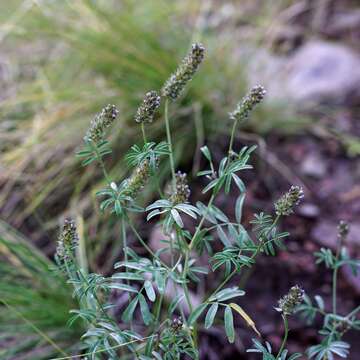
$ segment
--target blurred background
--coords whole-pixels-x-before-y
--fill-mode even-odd
[[[0,359],[49,359],[53,350],[32,327],[28,320],[70,350],[82,332],[81,325],[67,327],[68,311],[75,306],[62,279],[56,276],[49,278],[49,269],[56,244],[58,227],[66,216],[76,217],[87,262],[83,266],[106,275],[121,255],[120,229],[114,218],[99,213],[95,192],[104,184],[101,175],[95,167],[82,168],[74,155],[93,116],[106,104],[115,103],[120,110],[119,119],[110,136],[115,155],[108,164],[112,176],[120,180],[127,175],[128,169],[123,160],[124,153],[142,136],[132,117],[145,92],[154,89],[158,90],[194,41],[201,41],[207,49],[206,61],[182,98],[172,109],[176,161],[179,168],[192,176],[203,164],[193,153],[206,143],[220,159],[225,149],[230,128],[227,115],[251,86],[260,83],[268,90],[267,100],[237,134],[236,147],[256,143],[259,148],[253,160],[255,169],[244,177],[248,190],[244,219],[246,225],[256,210],[272,211],[272,202],[292,184],[302,185],[305,191],[305,200],[294,216],[289,217],[282,227],[291,233],[287,252],[281,252],[274,258],[262,257],[252,272],[240,280],[248,293],[243,305],[254,318],[261,333],[277,347],[281,343],[281,319],[272,308],[291,285],[300,284],[310,296],[319,294],[330,300],[331,273],[315,266],[312,253],[322,246],[335,247],[338,220],[343,219],[351,223],[348,245],[352,255],[357,256],[360,250],[360,121],[360,5],[358,0],[229,0],[177,1],[84,0],[64,1],[40,0],[0,0],[0,297],[9,305],[0,307]],[[200,348],[203,359],[218,359],[219,348],[223,359],[252,359],[244,351],[250,344],[251,332],[239,321],[236,331],[239,336],[233,346],[228,345],[220,327],[203,333]],[[345,269],[340,275],[339,292],[341,301],[339,308],[344,314],[360,302],[360,280]],[[289,351],[301,351],[319,341],[318,332],[296,317],[292,322],[289,343]],[[149,138],[158,141],[165,137],[161,114],[149,129]],[[140,216],[137,221],[152,247],[156,248],[159,238]],[[194,175],[191,180],[192,202],[205,199],[200,193],[202,184]],[[360,344],[350,332],[345,339],[352,344],[352,360],[359,359]],[[228,200],[219,198],[218,205],[223,211],[231,214],[233,206]],[[194,292],[200,296],[215,279],[211,276]],[[159,181],[165,186],[169,169],[162,168]],[[150,188],[141,201],[152,201]],[[136,252],[144,251],[134,243]]]

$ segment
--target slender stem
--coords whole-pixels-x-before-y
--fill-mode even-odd
[[[337,265],[334,269],[333,273],[332,286],[332,306],[333,314],[336,314],[337,310],[337,281],[338,267]]]
[[[162,292],[162,294],[160,296],[159,300],[157,304],[156,315],[155,328],[159,325],[160,321],[161,309],[164,296],[164,293],[166,292]]]
[[[97,295],[98,294],[94,294],[94,297],[96,301],[99,306],[101,311],[106,318],[111,321],[113,321],[109,316],[106,311]]]
[[[188,288],[186,283],[185,282],[182,286],[185,296],[190,311],[192,311],[192,305],[190,301],[190,299],[188,295]],[[176,228],[176,241],[178,245],[178,247],[181,251],[182,246],[181,248],[180,240],[181,234],[178,228]],[[183,321],[186,321],[185,315],[184,311],[183,306],[179,306],[180,311]],[[177,284],[173,281],[174,292],[176,297],[178,296],[178,291]],[[172,265],[173,268],[176,268],[178,263],[180,263],[181,259],[181,254],[178,260],[175,265]]]
[[[142,133],[144,144],[148,143],[147,142],[146,134],[145,130],[145,126],[143,122],[142,121],[141,126]]]
[[[108,351],[110,349],[117,349],[123,347],[139,342],[143,342],[148,339],[153,338],[157,336],[157,334],[154,334],[140,339],[136,339],[128,342],[113,346],[104,348],[93,352],[84,353],[79,355],[75,355],[50,359],[53,360],[62,360],[79,358],[86,357],[90,355],[101,353]]]
[[[174,240],[171,232],[168,236],[169,240],[170,250],[170,263],[172,269],[174,265]]]
[[[349,313],[346,317],[346,318],[350,318],[355,315],[360,311],[360,305],[357,307]]]
[[[216,194],[217,193],[213,192],[209,201],[208,204],[207,208],[201,219],[191,240],[187,251],[185,257],[185,259],[183,275],[186,276],[188,269],[189,256],[194,245],[194,242],[199,233],[206,218],[208,212],[214,200],[215,200]],[[238,123],[238,120],[235,120],[233,126],[230,139],[228,152],[227,165],[229,165],[230,158],[234,140],[236,127]],[[231,278],[236,272],[235,269],[223,282],[220,286],[224,286]],[[167,111],[167,106],[165,104],[165,115]],[[211,163],[211,167],[214,173],[214,169]],[[278,219],[277,217],[275,221],[273,224],[273,226]],[[166,119],[166,114],[165,117]]]
[[[108,184],[110,185],[111,184],[111,180],[109,176],[105,167],[105,165],[102,159],[100,158],[99,162],[102,169],[104,175]]]
[[[189,251],[191,251],[194,245],[194,242],[196,238],[201,230],[203,224],[206,219],[207,213],[208,215],[209,210],[213,203],[215,199],[216,194],[214,193],[213,193],[209,201],[206,209],[205,212],[202,217],[191,240],[189,246]]]
[[[171,272],[173,270],[167,266],[152,250],[145,242],[137,231],[131,220],[127,217],[127,220],[130,227],[139,241],[150,254],[161,263],[161,265],[165,267],[167,270]]]
[[[224,287],[232,278],[243,266],[242,264],[240,267],[240,269],[234,269],[218,286],[212,293],[208,298],[212,297],[214,295]]]
[[[201,152],[200,150],[204,143],[205,134],[204,133],[204,128],[202,120],[201,111],[202,113],[202,108],[200,103],[196,103],[194,108],[195,114],[194,118],[196,135],[196,148],[197,150],[194,156],[192,171],[193,176],[196,176],[197,172],[199,171],[201,158]]]
[[[200,221],[192,238],[186,251],[185,256],[184,266],[183,273],[183,277],[185,278],[188,272],[189,264],[189,260],[190,254],[194,244],[194,241],[198,235],[206,218],[206,216],[215,198],[215,193],[213,193],[209,201],[207,208]],[[188,303],[190,311],[191,311],[192,307],[188,294],[187,284],[185,282],[183,286],[186,298],[186,299]]]
[[[190,298],[189,291],[188,287],[186,283],[184,283],[183,285],[184,295],[185,293],[185,298],[189,308],[190,314],[193,310],[192,304]]]
[[[333,314],[336,314],[337,312],[337,279],[338,271],[339,267],[337,265],[340,254],[343,238],[344,237],[340,236],[337,246],[337,249],[335,257],[335,266],[333,271],[332,286],[332,304]]]
[[[110,185],[112,181],[105,167],[105,165],[96,145],[95,146],[91,145],[93,148],[97,156],[97,159],[102,169],[103,174],[109,186],[111,186]],[[95,292],[94,297],[101,311],[104,315],[105,317],[111,321],[112,321],[109,316],[105,310],[96,293]],[[126,240],[126,230],[123,222],[122,224],[123,238],[125,248],[127,247]],[[88,284],[87,280],[84,276],[81,271],[78,271],[83,280],[84,281]],[[125,250],[125,261],[127,261],[127,254]],[[124,234],[124,230],[125,232],[125,237]]]
[[[123,244],[124,258],[124,259],[126,263],[128,262],[127,243],[127,239],[126,228],[125,217],[127,216],[126,214],[123,216],[121,216],[121,228]],[[128,297],[129,301],[131,301],[131,297],[130,293],[128,293]],[[126,281],[127,286],[128,285],[130,284],[128,278]],[[132,320],[130,323],[132,328]]]
[[[282,343],[280,349],[276,358],[276,360],[280,357],[285,347],[287,341],[289,329],[288,326],[288,320],[286,315],[284,313],[282,316],[284,324],[284,335]]]
[[[168,114],[168,110],[169,102],[167,98],[165,101],[165,122],[166,128],[167,140],[169,148],[169,154],[170,164],[172,176],[173,183],[173,187],[175,190],[176,184],[175,169],[175,165],[173,155],[173,150],[171,136],[170,126]]]
[[[243,263],[242,265],[240,265],[239,269],[234,269],[211,294],[208,298],[209,299],[219,291],[231,280],[234,275],[238,273],[241,269],[241,268],[245,266]],[[251,260],[255,259],[262,249],[263,247],[269,243],[273,242],[273,240],[270,240],[266,242],[261,241],[254,253],[250,258]],[[268,235],[274,227],[276,225],[280,218],[279,214],[275,219],[269,230],[267,233]],[[208,302],[208,300],[205,301]]]
[[[90,145],[91,147],[94,151],[103,173],[107,183],[108,183],[109,186],[111,184],[111,180],[107,171],[105,167],[104,161],[103,160],[99,152],[96,143],[95,145],[90,142]]]
[[[238,122],[238,120],[235,120],[233,124],[230,140],[229,144],[228,153],[228,161],[227,161],[229,164],[230,157],[233,150],[233,146],[235,134],[236,129]]]
[[[126,230],[125,217],[127,217],[126,213],[124,216],[121,216],[121,227],[122,235],[123,245],[124,257],[126,263],[128,261],[127,248],[127,241]]]
[[[76,261],[76,260],[73,255],[70,255],[72,262],[77,265],[74,265],[77,267],[76,274],[81,280],[84,283],[88,286],[89,286],[89,284],[88,280],[81,270],[81,268],[78,268]],[[106,318],[110,321],[112,321],[104,308],[99,298],[96,293],[97,292],[94,292],[93,297],[95,300],[100,310],[103,314],[105,318]],[[72,275],[71,270],[66,265],[68,273],[71,279]],[[87,306],[91,306],[91,304],[87,304]],[[80,302],[80,300],[82,299],[78,298]],[[65,264],[67,265],[66,261]]]
[[[180,310],[182,318],[186,327],[188,331],[188,335],[191,343],[191,345],[195,352],[196,352],[196,348],[192,334],[191,330],[188,326],[187,320],[185,317],[183,306],[180,306]],[[183,290],[185,295],[185,298],[189,308],[189,309],[190,314],[193,310],[192,304],[190,298],[188,286],[185,280],[182,285]],[[176,229],[176,238],[177,242],[179,245],[179,249],[181,249],[180,242],[180,240],[183,241],[182,235],[179,229],[177,227]],[[175,282],[173,282],[174,286],[175,296],[177,297],[178,295],[177,286]],[[187,248],[186,255],[188,255],[189,251]],[[187,274],[187,271],[182,274],[185,275]]]
[[[222,223],[211,226],[206,228],[207,231],[210,231],[217,228],[218,227],[224,227],[230,225],[238,226],[239,224],[236,222],[225,222],[227,223]]]
[[[14,307],[6,302],[4,299],[0,299],[0,300],[9,310],[13,312],[27,324],[36,332],[42,337],[53,347],[60,353],[65,356],[68,356],[66,352],[64,351],[50,338],[41,330],[34,324],[30,321],[20,312]]]
[[[190,299],[188,287],[186,282],[184,282],[183,281],[182,286],[185,296],[185,298],[189,308],[189,311],[192,312],[193,307]],[[188,261],[189,251],[187,248],[185,255],[185,261],[183,276],[186,276],[188,270],[185,271],[185,267],[186,269],[188,266]],[[176,228],[176,238],[177,242],[179,245],[179,249],[181,249],[180,242],[180,240],[183,240],[180,232],[178,228]],[[177,290],[175,282],[174,284],[174,288],[176,296],[177,296]],[[185,319],[183,315],[183,307],[181,307],[182,312],[182,316],[185,321]]]

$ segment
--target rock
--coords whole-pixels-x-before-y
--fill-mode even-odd
[[[308,218],[315,218],[319,216],[320,212],[320,210],[318,206],[312,203],[305,203],[300,205],[297,212],[301,215]]]
[[[311,234],[315,241],[321,245],[329,248],[334,249],[336,248],[337,236],[337,231],[336,224],[330,221],[320,221],[315,227],[312,231]]]
[[[324,160],[319,154],[314,152],[307,155],[301,164],[301,171],[306,175],[316,178],[321,178],[325,175],[326,171],[326,165]]]
[[[329,220],[321,220],[315,227],[312,231],[311,235],[315,241],[319,243],[321,246],[328,247],[332,249],[336,248],[338,238],[337,237],[338,230],[337,229],[337,223]],[[360,248],[360,223],[350,223],[349,233],[346,240],[347,244],[351,247]]]
[[[360,104],[360,55],[349,47],[332,42],[313,40],[306,43],[287,56],[274,55],[270,51],[262,49],[251,52],[244,52],[238,56],[243,57],[244,62],[250,55],[252,59],[249,63],[248,80],[250,84],[262,83],[268,91],[268,100],[283,103],[294,104],[304,109],[310,109],[323,104],[333,105]]]
[[[288,80],[287,85],[289,93],[295,100],[302,103],[305,102],[315,104],[344,104],[350,101],[360,101],[360,56],[349,48],[339,44],[321,41],[311,41],[297,51],[287,65],[285,70],[288,74]]]

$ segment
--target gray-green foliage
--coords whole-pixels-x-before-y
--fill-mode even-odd
[[[112,152],[111,145],[106,139],[107,119],[98,115],[90,128],[97,127],[96,136],[84,136],[84,148],[77,153],[84,167],[98,165],[103,173],[106,186],[97,193],[102,213],[109,212],[121,224],[122,257],[114,266],[114,272],[109,276],[87,272],[81,265],[78,254],[78,235],[74,221],[66,221],[59,237],[56,259],[59,272],[49,272],[49,263],[21,243],[2,240],[2,245],[12,255],[7,258],[24,264],[25,272],[20,282],[24,290],[21,296],[14,296],[20,287],[17,283],[11,284],[14,273],[10,266],[2,265],[8,280],[2,283],[3,304],[19,318],[27,332],[15,334],[15,328],[8,327],[6,334],[23,335],[30,341],[29,346],[40,339],[48,344],[51,349],[43,348],[42,357],[57,352],[64,359],[80,353],[92,359],[134,357],[144,360],[156,358],[169,360],[187,357],[199,359],[198,336],[203,327],[223,326],[225,335],[231,344],[236,340],[235,315],[240,315],[247,326],[260,335],[252,318],[237,302],[240,297],[246,298],[245,290],[227,284],[246,268],[251,268],[260,254],[275,256],[277,249],[285,249],[284,242],[289,233],[279,231],[279,222],[283,216],[290,215],[303,196],[301,188],[294,186],[275,203],[273,214],[259,213],[254,215],[251,232],[243,223],[242,215],[246,197],[246,187],[241,177],[243,171],[251,170],[250,159],[255,147],[244,147],[238,151],[234,148],[234,137],[240,123],[246,119],[260,99],[256,97],[253,104],[249,104],[252,98],[248,94],[235,111],[241,113],[241,104],[246,104],[247,116],[235,116],[228,148],[224,158],[217,162],[209,147],[205,145],[201,149],[207,167],[198,173],[204,183],[203,194],[208,196],[207,202],[190,203],[189,190],[184,175],[175,171],[171,126],[169,115],[169,100],[165,98],[164,120],[168,142],[147,141],[148,123],[140,122],[143,144],[132,146],[125,157],[133,174],[122,180],[107,172],[107,163]],[[310,348],[308,354],[318,360],[332,358],[334,354],[345,357],[350,346],[341,340],[343,333],[352,328],[357,329],[359,325],[355,317],[359,309],[355,309],[345,317],[336,313],[336,278],[338,267],[348,264],[356,271],[358,262],[350,258],[340,244],[336,255],[326,248],[317,253],[318,262],[323,262],[334,271],[333,313],[326,313],[322,299],[316,296],[317,306],[313,306],[308,297],[300,308],[311,321],[318,312],[324,315],[323,342]],[[303,298],[303,291],[296,285],[278,304],[284,323],[285,331],[280,350],[275,356],[269,343],[264,346],[257,340],[249,351],[261,353],[265,360],[293,360],[302,355],[297,353],[290,355],[285,347],[289,331],[287,319]],[[148,222],[156,220],[163,233],[162,247],[155,252],[134,225],[134,214],[146,213]],[[211,270],[221,277],[219,284],[195,305],[190,290],[190,284],[200,282]],[[238,193],[234,211],[236,219],[232,219],[215,203],[220,193],[229,196],[230,191]],[[138,194],[151,183],[155,184],[158,199],[144,208],[136,202]],[[172,177],[169,190],[163,192],[156,178],[160,162],[168,163]],[[138,256],[127,239],[129,234],[142,245],[148,256]],[[72,286],[74,302],[70,301],[69,293],[60,274],[64,275]],[[348,229],[343,223],[339,230],[340,243],[344,242]],[[64,328],[70,303],[79,305],[70,311],[69,328]],[[200,264],[198,253],[208,257],[208,265]],[[43,294],[38,285],[48,292],[44,299],[32,301]],[[29,273],[36,288],[27,288]],[[7,356],[24,350],[16,346]],[[34,306],[40,306],[46,317],[42,317]],[[173,289],[175,296],[169,300],[168,289]],[[81,337],[77,335],[80,328],[86,329]],[[261,90],[262,98],[265,93],[258,85],[255,91]],[[110,106],[113,114],[117,113],[115,106]],[[35,330],[35,341],[29,329]],[[122,306],[117,303],[117,298],[122,298]]]
[[[314,295],[314,301],[297,286],[292,287],[287,295],[279,300],[279,306],[275,309],[281,313],[284,321],[285,332],[282,346],[276,356],[272,351],[271,345],[267,342],[264,347],[258,340],[253,339],[254,348],[247,350],[250,352],[261,353],[264,360],[294,360],[303,355],[296,353],[288,357],[288,351],[284,348],[289,331],[287,317],[297,311],[306,321],[308,325],[313,325],[317,316],[323,317],[323,323],[319,333],[322,338],[321,343],[312,346],[307,349],[306,354],[309,359],[322,360],[333,360],[337,357],[346,358],[349,354],[351,345],[343,340],[343,336],[350,330],[360,330],[360,321],[356,318],[360,310],[360,306],[358,306],[345,315],[339,314],[337,310],[337,280],[338,270],[343,266],[349,266],[356,277],[360,264],[360,260],[352,259],[349,255],[345,244],[349,229],[347,222],[341,221],[338,227],[338,240],[337,249],[335,255],[330,248],[321,248],[320,251],[314,253],[317,264],[323,264],[333,272],[332,283],[332,305],[331,309],[327,309],[323,298],[319,295]],[[284,204],[284,197],[280,199]]]
[[[297,308],[308,324],[313,324],[318,314],[323,318],[323,324],[319,332],[323,339],[321,343],[310,347],[307,352],[308,356],[317,360],[327,359],[332,360],[337,356],[346,358],[349,353],[350,345],[341,339],[349,330],[360,330],[360,320],[357,319],[357,315],[360,311],[360,305],[345,315],[339,314],[337,308],[337,288],[338,272],[341,267],[345,266],[349,266],[355,277],[358,273],[358,269],[360,266],[360,261],[350,257],[346,246],[346,239],[349,229],[348,223],[341,221],[338,227],[338,240],[336,254],[330,248],[322,248],[314,254],[316,259],[316,264],[324,264],[327,269],[331,270],[333,274],[332,281],[332,308],[326,309],[323,298],[319,295],[314,296],[314,302],[307,295],[303,304]]]
[[[73,311],[74,317],[72,321],[82,319],[88,329],[83,338],[86,349],[92,359],[97,359],[103,353],[114,359],[125,353],[143,359],[179,359],[186,354],[191,358],[198,359],[197,333],[204,325],[207,329],[215,324],[224,324],[224,334],[230,343],[235,342],[236,332],[233,315],[239,314],[254,331],[259,334],[250,316],[235,302],[246,295],[245,291],[236,286],[228,286],[229,281],[244,269],[254,266],[258,254],[275,255],[277,248],[284,248],[284,241],[288,233],[280,232],[278,224],[282,214],[254,214],[252,233],[248,232],[242,222],[242,209],[245,202],[246,188],[240,173],[251,169],[250,157],[255,147],[244,147],[239,151],[234,150],[234,137],[239,124],[246,119],[242,117],[233,117],[233,127],[228,149],[223,159],[216,163],[209,147],[205,146],[200,149],[209,167],[199,172],[198,176],[203,177],[205,182],[203,193],[208,195],[207,205],[201,202],[192,205],[189,201],[189,191],[183,175],[176,173],[174,165],[171,126],[168,114],[169,100],[166,93],[164,118],[167,136],[167,143],[148,142],[145,124],[141,123],[143,146],[133,145],[126,157],[130,167],[134,167],[133,175],[123,180],[111,177],[105,169],[111,150],[104,136],[96,142],[85,137],[85,148],[77,154],[84,159],[83,166],[96,162],[103,171],[107,186],[97,194],[101,200],[100,209],[114,214],[122,226],[123,258],[114,265],[115,271],[110,277],[85,273],[74,256],[65,256],[59,264],[74,286],[74,294],[80,305],[80,309]],[[158,162],[165,162],[168,157],[172,178],[169,192],[158,189],[158,199],[144,209],[136,203],[137,196],[149,182],[156,182]],[[146,212],[148,222],[156,219],[163,232],[163,246],[157,251],[152,250],[134,225],[133,212]],[[194,306],[189,289],[190,283],[198,283],[209,271],[218,272],[222,280],[198,305]],[[231,220],[215,203],[218,195],[222,193],[228,195],[230,190],[239,192],[235,210],[235,219]],[[135,237],[148,253],[148,257],[140,257],[127,242],[129,233]],[[121,320],[114,315],[114,305],[111,300],[124,294],[126,302],[121,311]],[[248,112],[260,102],[265,92],[263,88],[258,86],[262,95],[260,99],[247,96],[243,102]],[[199,264],[197,253],[208,254],[208,265]],[[173,288],[176,296],[170,303],[166,292]],[[289,207],[295,206],[302,197],[298,196]],[[188,225],[190,220],[196,226],[194,231]],[[286,353],[285,348],[281,353],[282,359]]]

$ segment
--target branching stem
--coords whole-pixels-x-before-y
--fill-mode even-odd
[[[288,324],[288,320],[286,315],[284,313],[282,316],[284,324],[284,335],[282,343],[279,351],[277,355],[276,360],[279,359],[279,358],[285,347],[287,340],[289,331]]]
[[[141,126],[142,133],[144,144],[148,143],[147,142],[146,134],[145,130],[145,126],[143,122],[142,121]]]
[[[172,176],[172,182],[173,188],[174,190],[176,186],[175,167],[175,166],[173,154],[173,149],[171,137],[170,125],[168,113],[169,101],[167,98],[165,101],[165,119],[166,131],[167,139],[169,150],[169,154],[170,164]]]
[[[212,293],[208,298],[209,299],[210,298],[223,288],[232,278],[235,275],[241,270],[241,268],[245,266],[246,265],[242,264],[239,269],[234,269],[222,282]],[[266,242],[261,241],[254,253],[250,258],[251,260],[255,259],[260,252],[264,246],[272,242],[274,240],[270,240]],[[268,235],[274,227],[276,225],[280,218],[279,214],[275,219],[269,230],[267,233]],[[208,301],[209,300],[205,301],[208,302]]]
[[[338,262],[342,245],[343,239],[342,235],[340,237],[337,246],[337,248],[335,258],[335,263],[333,271],[332,286],[332,308],[333,314],[335,314],[336,316],[337,310],[337,280],[339,265],[338,267]]]

